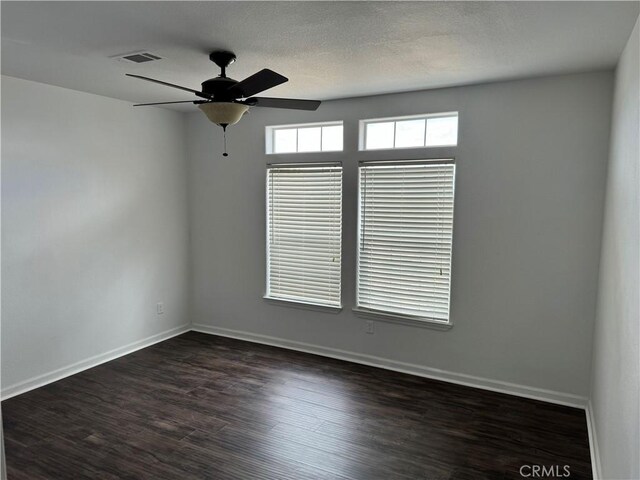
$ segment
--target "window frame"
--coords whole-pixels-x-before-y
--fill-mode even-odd
[[[266,165],[265,188],[265,291],[263,295],[263,299],[272,304],[297,308],[308,310],[314,310],[337,314],[343,310],[343,290],[344,234],[344,169],[343,162],[339,161],[325,161],[327,162],[269,163]],[[306,301],[275,297],[270,295],[270,232],[269,223],[270,219],[269,214],[269,188],[268,184],[269,180],[268,171],[272,168],[311,168],[314,167],[340,167],[341,171],[340,206],[340,234],[339,238],[340,242],[339,289],[339,305],[333,305],[318,303],[311,301]]]
[[[458,111],[450,111],[434,113],[400,116],[364,119],[359,120],[359,131],[358,150],[362,152],[378,152],[413,149],[446,148],[458,147],[460,140],[460,115]],[[456,143],[437,145],[426,145],[427,123],[429,119],[452,117],[455,116],[457,119],[457,127]],[[425,145],[419,146],[395,147],[395,143],[397,127],[397,122],[409,120],[418,120],[425,119]],[[370,149],[366,148],[367,132],[367,124],[388,123],[394,121],[394,146],[385,148],[374,148]]]
[[[265,127],[265,155],[292,155],[315,154],[321,154],[342,153],[345,151],[344,146],[344,120],[337,120],[334,121],[306,123],[279,125],[271,125]],[[297,130],[307,128],[313,128],[316,127],[321,127],[320,142],[320,150],[306,151],[299,152],[297,142],[298,134]],[[342,127],[342,148],[339,150],[322,150],[322,127],[332,127],[337,126]],[[296,151],[292,152],[275,152],[275,135],[278,130],[292,130],[296,128]]]
[[[455,218],[455,194],[456,172],[456,160],[454,156],[444,158],[431,158],[400,160],[362,160],[358,162],[357,185],[357,223],[356,242],[355,285],[354,300],[356,305],[351,309],[355,315],[369,319],[386,321],[406,325],[442,330],[450,330],[453,326],[451,315],[453,268],[453,245]],[[414,315],[367,308],[359,305],[360,265],[361,244],[360,240],[362,223],[361,219],[362,209],[361,181],[360,168],[367,165],[410,165],[412,164],[432,164],[436,165],[445,164],[454,166],[452,193],[453,202],[451,236],[451,247],[449,255],[449,293],[448,297],[449,303],[447,321],[431,317]]]

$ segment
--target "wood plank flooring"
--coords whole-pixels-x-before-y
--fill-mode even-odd
[[[519,470],[522,465],[560,466],[569,465],[570,479],[591,479],[591,471],[585,416],[581,410],[440,382],[316,356],[214,336],[191,332],[3,402],[2,406],[9,480],[74,479],[200,479],[290,479],[435,480],[522,479]]]

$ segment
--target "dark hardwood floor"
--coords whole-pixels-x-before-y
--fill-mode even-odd
[[[362,479],[366,480],[385,479],[521,479],[520,466],[539,465],[569,467],[570,479],[592,478],[584,411],[480,390],[271,347],[191,332],[6,401],[2,402],[9,480],[70,479]]]

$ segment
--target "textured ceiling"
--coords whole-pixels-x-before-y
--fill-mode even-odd
[[[638,15],[638,2],[5,2],[1,2],[2,31],[2,74],[136,102],[191,99],[190,94],[123,76],[125,72],[152,77],[194,88],[219,72],[206,55],[213,49],[232,49],[239,59],[226,73],[239,80],[266,66],[290,78],[288,83],[268,91],[265,95],[326,99],[403,91],[614,67]],[[159,62],[137,65],[123,64],[108,57],[144,49],[164,58]],[[172,107],[186,111],[193,106]]]

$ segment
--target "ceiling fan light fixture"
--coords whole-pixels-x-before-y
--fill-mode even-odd
[[[236,124],[249,109],[248,105],[232,102],[208,102],[198,105],[198,106],[210,121],[220,126],[225,126]]]

